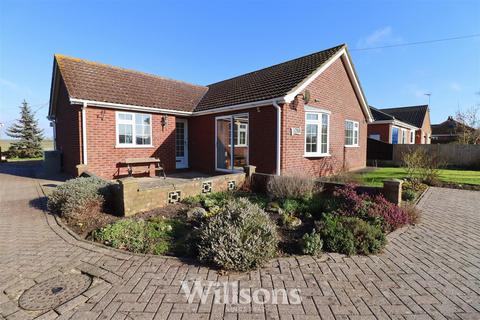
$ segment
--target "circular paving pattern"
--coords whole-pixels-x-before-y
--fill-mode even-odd
[[[87,290],[93,280],[89,276],[82,274],[72,274],[52,278],[37,284],[25,291],[21,296],[19,300],[19,306],[24,309],[29,310],[45,310],[52,309],[78,296]]]

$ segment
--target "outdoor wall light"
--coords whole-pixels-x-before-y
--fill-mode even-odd
[[[168,125],[168,116],[166,115],[162,115],[161,119],[161,123],[162,127],[164,127]]]

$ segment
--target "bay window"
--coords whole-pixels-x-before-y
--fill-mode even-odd
[[[117,140],[116,142],[118,147],[148,147],[152,145],[152,136],[151,115],[139,113],[121,112],[116,112],[116,124]]]
[[[329,135],[329,116],[327,113],[317,112],[307,112],[305,115],[305,156],[324,156],[328,155]]]
[[[359,141],[358,143],[359,135],[359,122],[349,120],[345,120],[345,146],[359,146]]]

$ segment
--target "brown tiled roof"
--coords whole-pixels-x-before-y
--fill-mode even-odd
[[[299,85],[346,45],[341,45],[240,76],[206,86],[200,86],[134,71],[56,54],[55,59],[67,88],[70,98],[148,107],[174,110],[179,111],[200,111],[281,97],[285,96]]]
[[[439,124],[432,124],[431,127],[432,131],[432,135],[446,134],[453,135],[466,131],[471,131],[476,130],[455,120],[451,117],[448,117],[447,120]]]
[[[394,117],[385,113],[374,107],[370,106],[370,110],[372,114],[374,121],[393,120],[394,120]]]
[[[223,81],[208,85],[209,90],[200,102],[195,111],[207,110],[219,107],[228,106],[270,99],[284,96],[288,93],[314,72],[345,46],[343,44],[338,46],[269,67],[242,75]]]
[[[193,111],[195,107],[209,88],[143,73],[61,55],[54,55],[68,92],[70,98],[122,104],[183,111]]]
[[[412,106],[391,108],[378,109],[382,112],[392,116],[396,119],[410,124],[415,126],[421,128],[428,109],[428,105],[419,105],[417,106]]]

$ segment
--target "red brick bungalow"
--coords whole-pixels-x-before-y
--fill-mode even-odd
[[[368,124],[368,137],[377,140],[392,144],[429,144],[432,130],[430,124],[429,109],[427,105],[413,106],[392,108],[380,109],[370,107],[374,121]]]
[[[62,152],[62,165],[65,172],[75,175],[77,165],[85,164],[91,172],[108,179],[121,177],[127,172],[122,165],[126,158],[153,157],[160,158],[167,173],[187,168],[208,173],[237,171],[247,164],[256,166],[258,172],[280,174],[300,172],[317,176],[330,174],[341,169],[356,169],[366,166],[367,124],[372,117],[345,44],[207,86],[201,86],[55,54],[53,72],[49,116],[54,125],[56,149]]]

